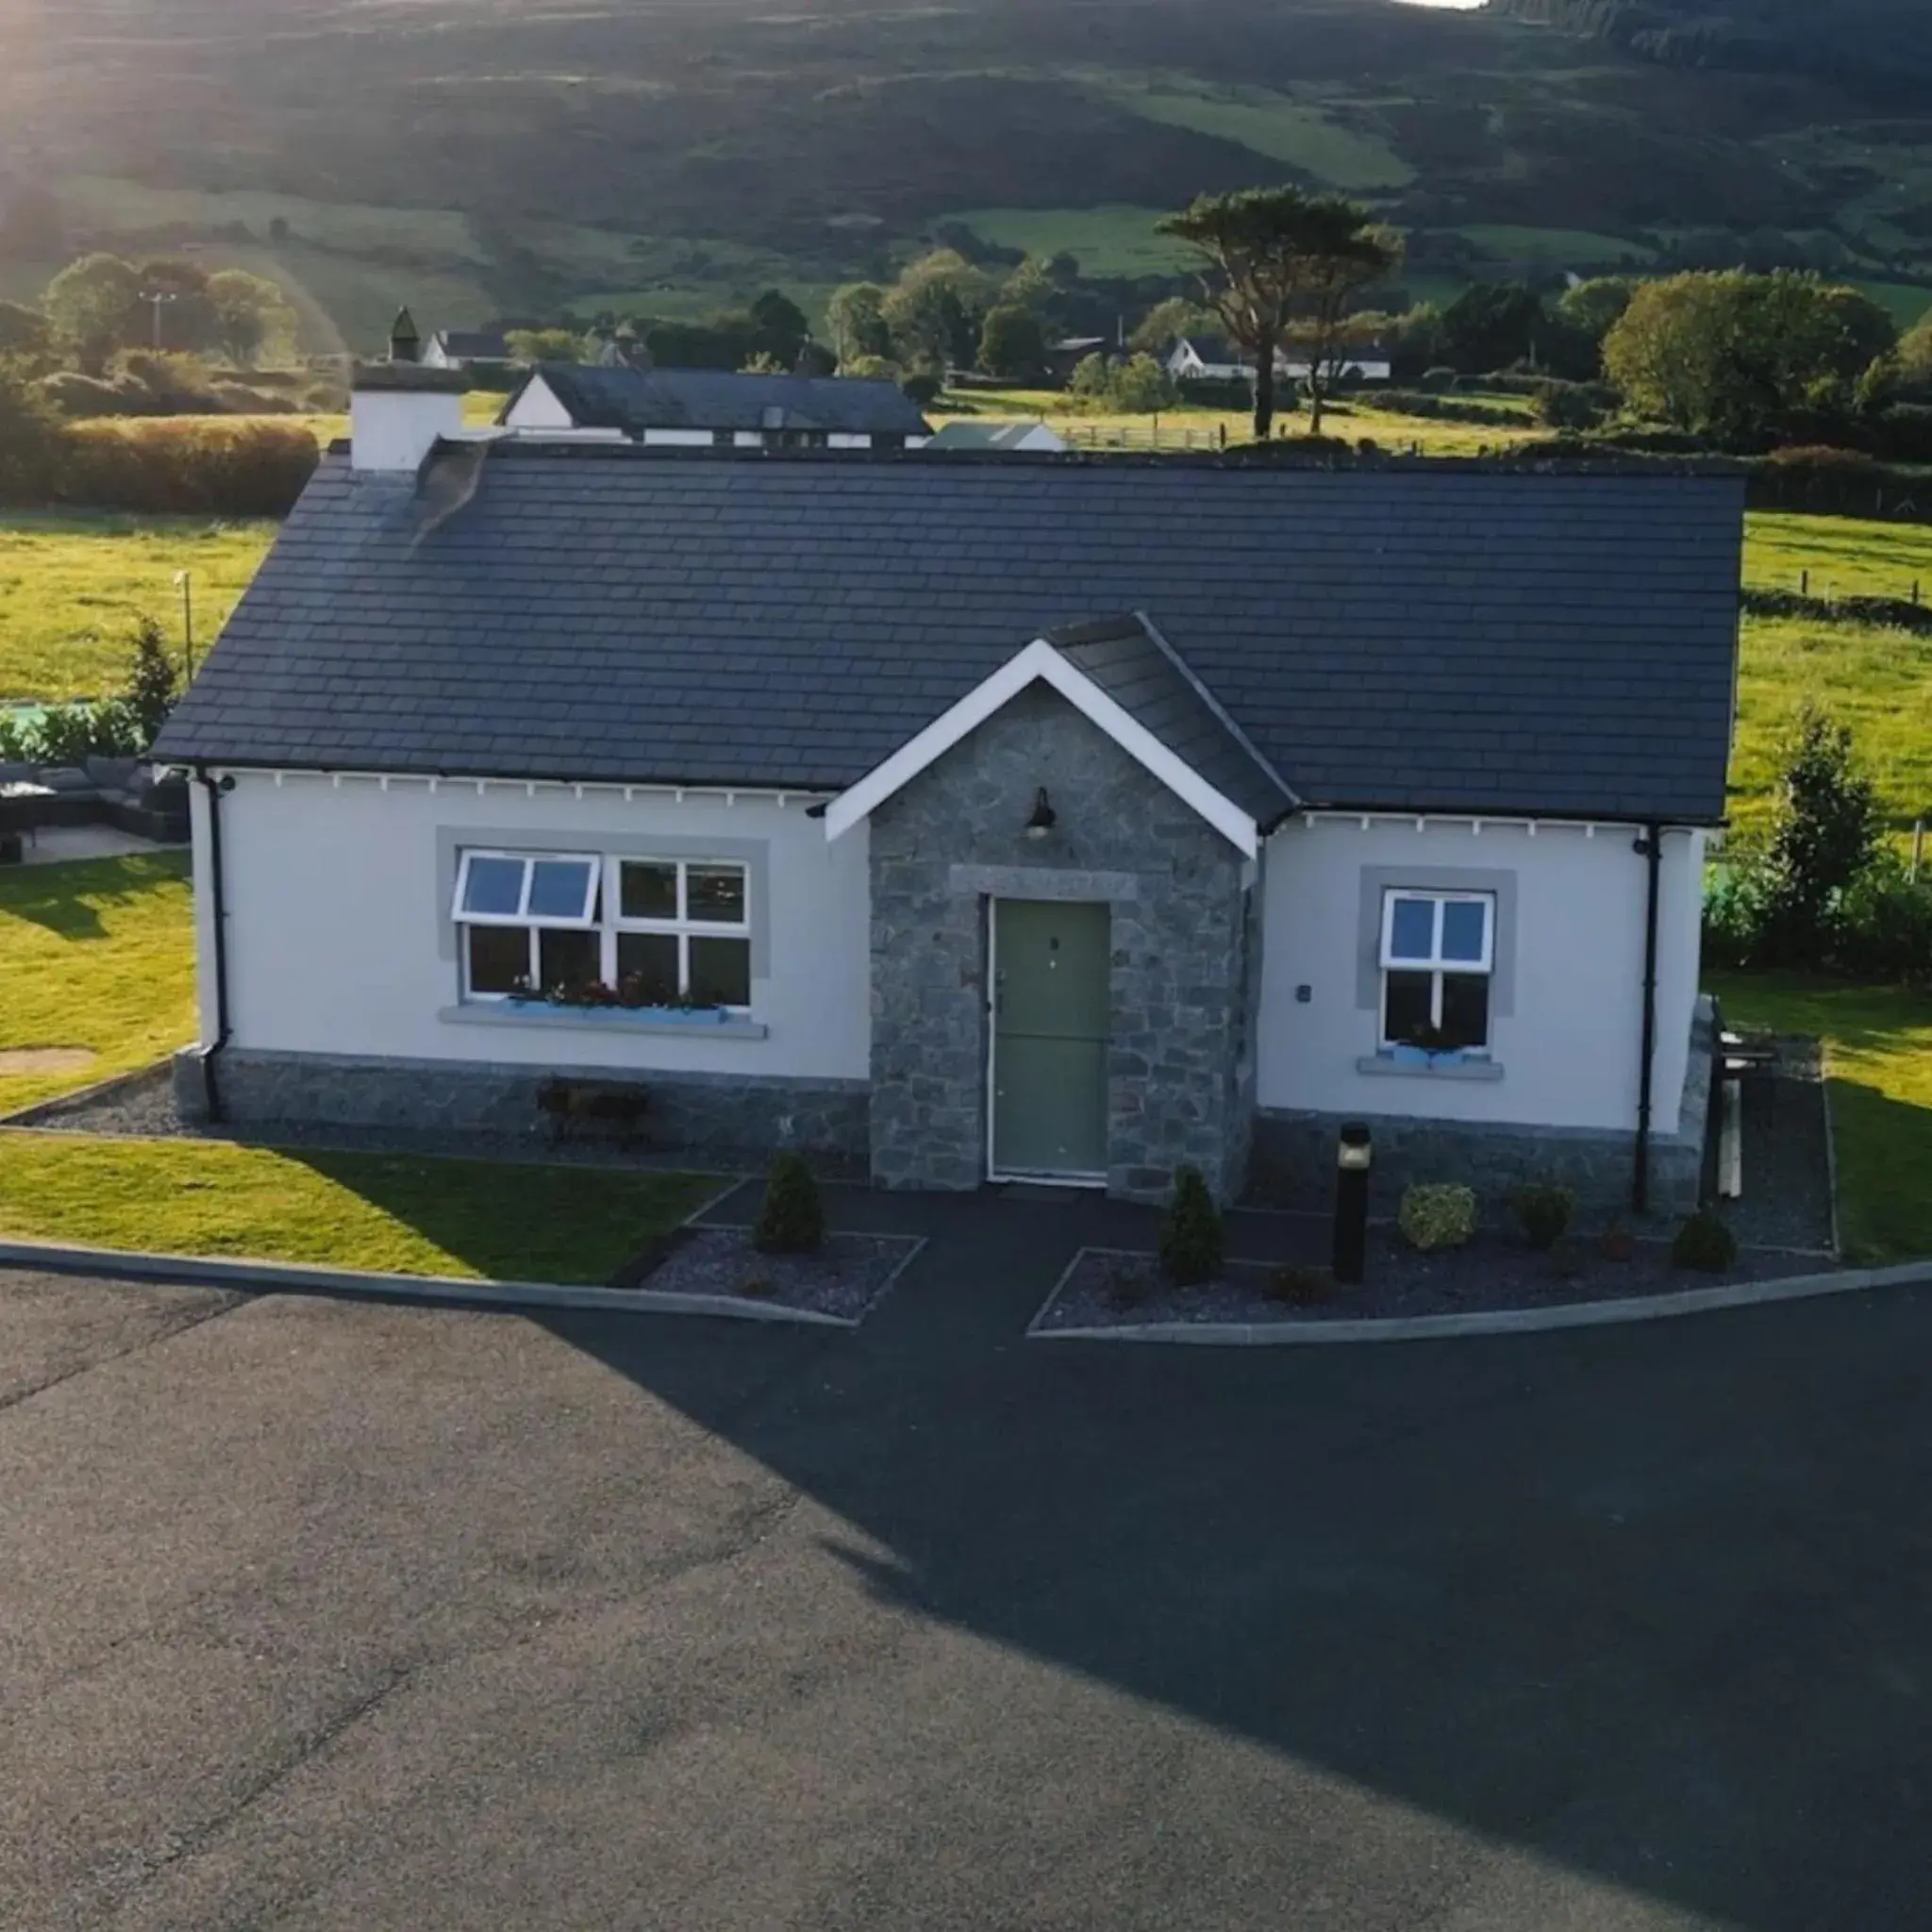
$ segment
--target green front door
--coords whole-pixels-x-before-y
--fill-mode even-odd
[[[995,900],[992,907],[993,998],[991,1172],[996,1175],[1100,1176],[1107,1168],[1107,1067],[1109,995],[1109,911],[1105,904]]]

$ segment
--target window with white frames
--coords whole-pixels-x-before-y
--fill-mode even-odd
[[[488,1001],[531,991],[601,983],[618,991],[627,1004],[749,1007],[751,936],[748,869],[742,862],[617,858],[587,854],[468,850],[459,855],[453,914],[461,934],[463,996]]]
[[[1422,1045],[1434,1050],[1486,1050],[1490,1043],[1491,986],[1494,964],[1495,902],[1494,894],[1391,890],[1384,894],[1381,944],[1383,1046]]]

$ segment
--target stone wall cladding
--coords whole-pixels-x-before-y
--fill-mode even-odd
[[[1039,686],[1020,695],[880,807],[872,817],[872,1174],[882,1186],[970,1189],[987,1177],[987,884],[1009,898],[1104,897],[1110,908],[1112,958],[1108,1095],[1108,1182],[1111,1191],[1136,1199],[1165,1196],[1176,1166],[1196,1164],[1224,1197],[1239,1191],[1252,1108],[1240,1104],[1254,1046],[1243,1014],[1248,914],[1242,855],[1057,693]],[[1023,832],[1039,787],[1048,789],[1058,823],[1047,841],[1027,841]]]
[[[1392,1218],[1405,1187],[1417,1182],[1454,1181],[1475,1188],[1483,1219],[1495,1224],[1510,1220],[1514,1192],[1525,1184],[1553,1180],[1575,1190],[1579,1218],[1588,1224],[1630,1219],[1635,1134],[1501,1124],[1439,1121],[1365,1112],[1350,1116],[1269,1109],[1257,1118],[1250,1196],[1262,1204],[1327,1212],[1334,1198],[1337,1133],[1345,1118],[1368,1124],[1375,1145],[1371,1195],[1372,1213]],[[1651,1147],[1651,1212],[1659,1219],[1679,1219],[1699,1206],[1711,1091],[1711,1022],[1708,1001],[1701,1001],[1692,1024],[1689,1071],[1677,1132],[1654,1137]]]
[[[456,1140],[469,1133],[547,1135],[548,1127],[535,1098],[542,1081],[558,1075],[592,1081],[633,1080],[649,1090],[653,1104],[645,1127],[654,1144],[712,1158],[762,1156],[782,1147],[801,1147],[835,1169],[864,1172],[869,1147],[867,1091],[863,1082],[824,1082],[603,1068],[278,1053],[229,1047],[215,1061],[224,1111],[236,1123],[255,1125],[284,1122],[443,1133]],[[207,1117],[200,1049],[177,1055],[173,1068],[176,1106],[186,1119]]]

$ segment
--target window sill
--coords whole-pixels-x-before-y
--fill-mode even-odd
[[[1407,1059],[1385,1053],[1358,1058],[1356,1063],[1357,1074],[1374,1076],[1412,1076],[1424,1078],[1491,1082],[1502,1081],[1506,1073],[1501,1063],[1489,1059],[1441,1058]]]
[[[438,1016],[443,1023],[490,1026],[534,1026],[549,1029],[598,1031],[705,1039],[760,1040],[768,1037],[768,1026],[745,1016],[707,1010],[681,1011],[677,1009],[568,1007],[540,1002],[494,1002],[474,1001],[441,1008]]]

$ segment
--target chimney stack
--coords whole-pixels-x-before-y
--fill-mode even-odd
[[[351,390],[351,468],[358,472],[416,473],[440,438],[456,438],[463,428],[462,401],[468,379],[458,371],[425,366],[420,361],[421,339],[408,308],[402,308],[391,326],[388,360],[358,364],[353,372]]]

